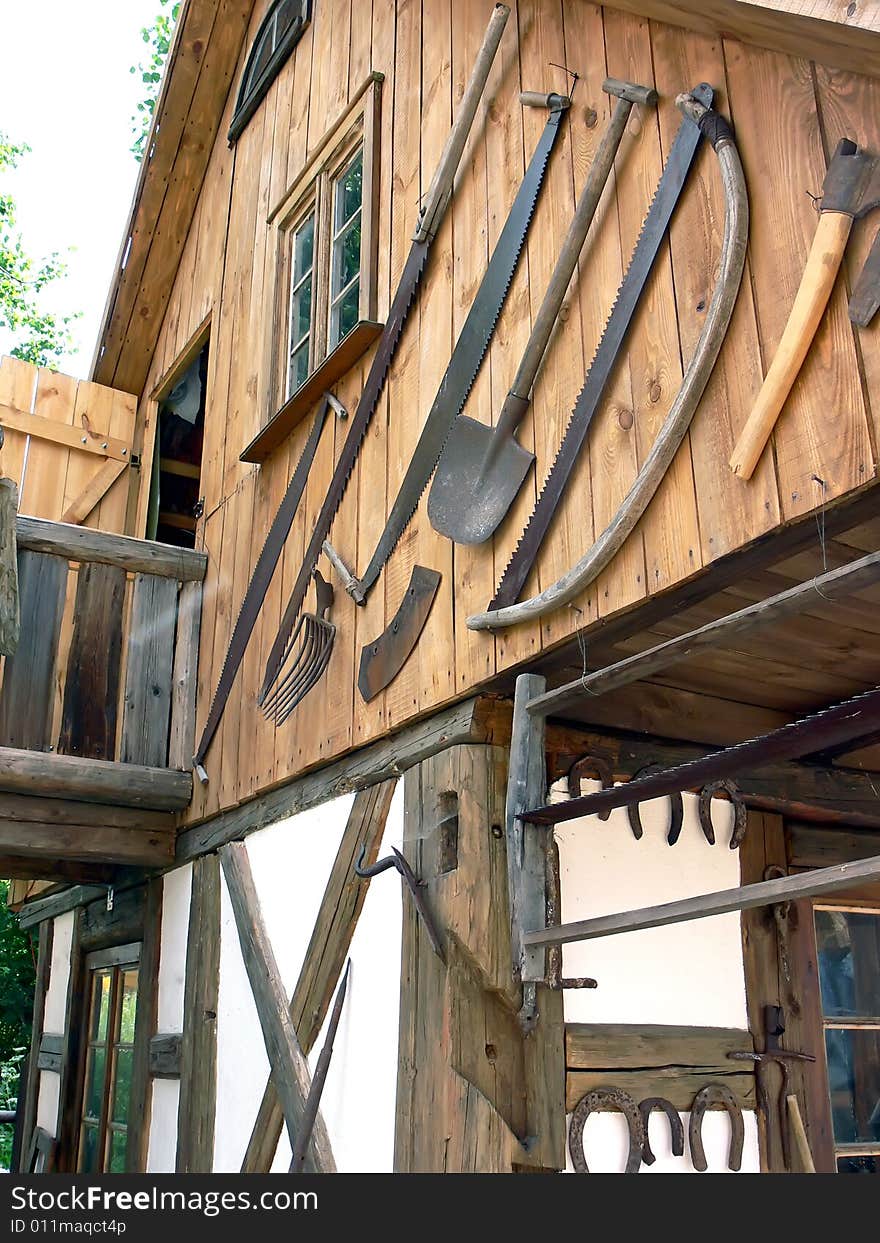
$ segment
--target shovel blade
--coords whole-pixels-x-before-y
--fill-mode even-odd
[[[428,517],[434,529],[459,544],[479,544],[489,539],[508,511],[520,489],[534,460],[534,455],[525,449],[510,435],[499,436],[495,430],[465,416],[459,416],[455,421],[436,471],[428,502]]]

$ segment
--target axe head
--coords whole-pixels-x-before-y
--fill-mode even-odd
[[[860,218],[880,204],[880,162],[877,157],[859,148],[850,139],[841,139],[829,164],[823,186],[823,196],[819,204],[820,212],[833,211]]]

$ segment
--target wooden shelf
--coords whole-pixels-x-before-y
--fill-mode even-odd
[[[196,531],[197,520],[191,516],[165,511],[160,511],[158,515],[158,525],[165,525],[177,529],[192,531]]]
[[[160,460],[160,471],[173,475],[196,480],[199,480],[201,473],[201,466],[176,459],[162,457]]]
[[[245,462],[262,463],[279,446],[310,411],[324,392],[328,389],[357,362],[381,334],[384,325],[375,321],[363,320],[358,322],[350,332],[324,360],[241,453],[240,460]]]

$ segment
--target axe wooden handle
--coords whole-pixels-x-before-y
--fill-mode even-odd
[[[794,304],[774,358],[750,415],[733,451],[730,461],[731,470],[745,480],[750,479],[807,353],[828,302],[840,265],[853,221],[847,213],[827,211],[820,215],[818,225]]]

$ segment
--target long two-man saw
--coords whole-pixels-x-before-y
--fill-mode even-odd
[[[422,207],[408,256],[369,372],[302,563],[269,655],[259,695],[259,703],[264,702],[283,665],[291,634],[299,616],[313,572],[320,556],[322,544],[329,532],[384,385],[385,380],[426,263],[429,249],[451,197],[455,174],[510,13],[508,5],[496,4],[456,118]]]
[[[522,103],[547,107],[549,115],[490,259],[479,288],[467,316],[379,541],[364,574],[359,578],[351,573],[328,542],[323,547],[355,602],[363,605],[414,513],[440,457],[454,423],[464,407],[486,353],[524,245],[551,154],[569,100],[561,95],[522,94]],[[413,644],[425,622],[439,584],[438,575],[433,593],[404,596],[420,603],[420,617],[409,619],[408,632]],[[373,695],[389,682],[381,677],[368,681]],[[395,657],[395,674],[401,663],[399,651]],[[364,689],[363,662],[360,689]],[[365,654],[375,645],[366,645]]]
[[[519,597],[545,538],[620,356],[624,341],[701,142],[701,131],[694,121],[685,116],[677,133],[624,278],[554,462],[545,481],[538,500],[486,613],[467,618],[471,629],[492,629],[499,610],[514,603]],[[715,96],[712,87],[703,82],[692,92],[693,98],[708,109]]]

